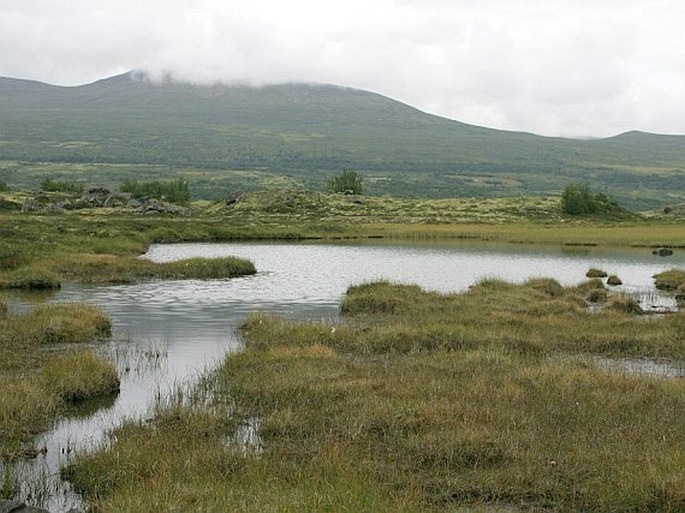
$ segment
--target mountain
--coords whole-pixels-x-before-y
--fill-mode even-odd
[[[155,179],[180,175],[197,182],[195,189],[205,196],[220,195],[231,189],[283,184],[322,188],[328,178],[346,168],[363,174],[367,193],[430,197],[558,194],[568,181],[585,181],[637,209],[685,201],[685,137],[631,132],[607,139],[575,140],[483,128],[435,116],[371,92],[328,85],[291,84],[254,87],[235,85],[196,85],[165,80],[156,83],[137,71],[76,87],[60,87],[27,80],[0,78],[0,178],[10,183],[31,183],[52,170],[60,177],[93,182],[104,177],[96,171],[106,168],[110,181],[132,176]]]

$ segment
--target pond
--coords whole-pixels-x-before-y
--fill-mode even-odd
[[[497,277],[516,282],[535,277],[553,277],[566,286],[584,281],[586,271],[592,266],[620,276],[624,284],[614,290],[637,296],[645,309],[662,310],[676,307],[671,297],[655,290],[652,275],[666,269],[685,266],[685,253],[664,258],[653,255],[649,249],[546,246],[501,244],[463,241],[443,242],[391,243],[377,240],[364,242],[250,243],[153,245],[144,257],[159,262],[199,256],[212,257],[231,255],[252,259],[258,270],[257,275],[229,280],[193,281],[156,281],[129,285],[89,287],[68,285],[47,300],[59,302],[85,301],[103,307],[113,319],[114,339],[100,350],[116,363],[121,379],[120,396],[105,403],[84,405],[37,439],[38,457],[1,471],[13,473],[22,483],[20,498],[59,513],[81,505],[81,497],[59,478],[59,468],[76,454],[104,442],[106,432],[128,418],[145,418],[154,403],[170,394],[177,386],[188,386],[217,364],[226,353],[241,348],[235,329],[247,313],[260,310],[292,317],[337,322],[339,301],[349,285],[380,279],[417,284],[427,289],[448,292],[462,292],[481,278]],[[10,301],[14,309],[29,308],[36,297],[17,296]]]

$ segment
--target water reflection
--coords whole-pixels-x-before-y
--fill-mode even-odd
[[[425,288],[445,292],[461,292],[481,278],[496,277],[518,282],[535,277],[553,277],[566,286],[582,282],[589,267],[601,268],[620,277],[624,285],[611,289],[636,296],[647,309],[673,309],[674,299],[653,289],[653,274],[685,264],[683,257],[677,254],[667,260],[652,255],[648,249],[615,249],[493,244],[467,241],[451,242],[386,243],[369,241],[349,243],[248,243],[155,245],[144,257],[159,262],[197,256],[214,257],[230,255],[252,259],[259,271],[257,275],[229,280],[193,281],[159,281],[128,285],[89,287],[70,285],[46,296],[12,296],[12,307],[20,310],[45,301],[71,302],[84,301],[103,307],[113,319],[114,340],[100,348],[101,354],[115,362],[122,382],[119,396],[102,405],[86,405],[55,423],[53,429],[37,438],[36,447],[46,449],[35,458],[12,469],[22,484],[20,498],[59,513],[81,505],[81,498],[59,476],[59,467],[69,462],[73,455],[103,443],[106,433],[127,418],[141,418],[148,414],[152,404],[170,395],[177,386],[191,384],[229,352],[241,347],[234,330],[247,313],[260,310],[292,317],[335,321],[340,299],[349,285],[380,279],[417,284]],[[244,434],[247,441],[255,429],[247,427]]]

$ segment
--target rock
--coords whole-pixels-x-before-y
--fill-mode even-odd
[[[669,248],[659,248],[652,251],[652,254],[664,257],[665,256],[669,256],[673,255],[673,250]]]
[[[187,216],[191,215],[191,210],[185,207],[180,206],[163,202],[154,198],[141,199],[139,206],[134,209],[138,212],[146,215],[167,214],[171,214]],[[129,202],[129,206],[132,206],[133,201]]]
[[[107,206],[108,202],[112,203],[112,193],[108,189],[100,187],[96,187],[88,190],[89,191],[84,192],[81,198],[83,201],[91,205],[101,207]]]
[[[234,205],[234,204],[238,203],[244,199],[246,195],[246,193],[241,191],[239,191],[225,198],[225,204],[228,206]]]
[[[20,502],[6,500],[0,499],[0,513],[49,513],[48,511],[43,509],[32,507]]]

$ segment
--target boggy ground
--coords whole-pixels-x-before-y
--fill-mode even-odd
[[[157,264],[137,258],[152,242],[219,241],[242,239],[298,239],[383,238],[408,240],[465,238],[505,242],[580,245],[614,245],[656,247],[683,247],[685,239],[685,226],[675,214],[629,215],[614,218],[572,217],[561,213],[559,198],[523,198],[427,200],[350,196],[302,191],[262,191],[241,195],[228,201],[193,203],[190,217],[169,215],[147,216],[119,208],[96,208],[43,213],[17,211],[30,194],[14,192],[0,193],[0,288],[52,288],[67,280],[116,283],[146,279],[219,278],[254,272],[246,263],[228,259],[222,264],[195,261],[190,264]]]
[[[553,280],[536,280],[519,285],[487,279],[461,294],[441,295],[414,287],[381,282],[352,287],[341,304],[346,320],[338,325],[295,323],[264,315],[252,316],[244,323],[245,351],[228,356],[221,368],[199,388],[194,402],[188,397],[160,409],[151,421],[127,424],[115,432],[111,448],[81,458],[65,472],[98,511],[607,511],[685,511],[685,381],[604,370],[593,363],[592,355],[629,356],[648,355],[683,360],[685,317],[680,313],[659,318],[642,316],[624,299],[609,300],[596,314],[587,309],[586,298],[601,286],[596,281],[565,289]]]
[[[572,510],[683,510],[683,423],[673,412],[684,410],[682,381],[620,375],[599,370],[589,361],[559,356],[577,353],[683,358],[682,314],[661,319],[637,317],[631,304],[615,300],[599,314],[588,314],[583,298],[604,301],[607,295],[593,284],[569,290],[547,280],[520,286],[485,281],[462,296],[440,296],[409,287],[378,284],[351,290],[344,304],[348,321],[342,326],[292,325],[273,318],[255,317],[246,324],[247,350],[233,357],[198,390],[199,399],[185,398],[159,411],[151,422],[121,427],[114,448],[81,460],[67,472],[102,511],[206,510],[265,511],[406,511],[521,508]],[[194,204],[192,217],[147,217],[115,209],[95,209],[42,214],[17,212],[11,198],[0,206],[0,286],[7,288],[50,288],[68,280],[112,283],[161,278],[219,278],[254,272],[250,263],[230,260],[156,264],[137,258],[151,243],[275,238],[282,239],[380,237],[402,239],[476,238],[486,240],[584,245],[683,246],[685,224],[667,216],[606,219],[564,217],[556,199],[450,200],[429,201],[272,191],[245,195],[236,201]],[[0,451],[11,458],[31,449],[30,441],[68,402],[115,388],[110,368],[87,353],[45,350],[54,342],[89,341],[102,335],[97,320],[83,332],[70,328],[88,307],[15,316],[0,308]],[[242,444],[248,424],[259,430],[258,446]],[[11,494],[11,481],[3,481],[2,494]]]
[[[63,412],[68,405],[85,399],[117,393],[119,386],[119,379],[114,365],[100,359],[90,350],[83,350],[83,344],[96,342],[110,336],[111,323],[105,312],[86,304],[67,304],[42,306],[22,315],[15,315],[7,311],[5,303],[0,299],[0,458],[13,459],[37,450],[32,444],[34,436],[47,428],[57,415]],[[2,477],[0,481],[0,495],[12,495],[11,483]]]

